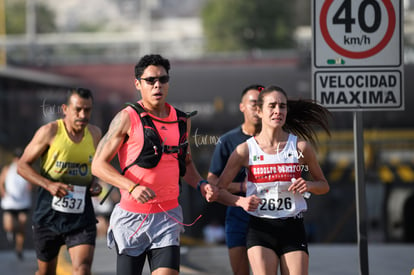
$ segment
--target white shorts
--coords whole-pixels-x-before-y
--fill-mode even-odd
[[[183,219],[182,208],[179,206],[168,211],[151,214],[143,214],[131,212],[124,210],[117,204],[114,208],[111,215],[107,238],[107,244],[109,248],[113,248],[116,242],[118,249],[118,253],[133,256],[138,256],[148,250],[180,244],[180,235],[184,230],[183,225],[177,222],[178,221],[182,223]]]

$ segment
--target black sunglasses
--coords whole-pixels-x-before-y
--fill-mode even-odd
[[[140,80],[145,80],[147,84],[152,85],[153,85],[158,81],[163,84],[168,83],[170,78],[169,75],[162,75],[164,76],[156,77],[139,78],[137,79]]]

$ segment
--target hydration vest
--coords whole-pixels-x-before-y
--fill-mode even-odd
[[[126,105],[130,106],[136,111],[141,121],[143,127],[144,143],[141,151],[134,162],[125,167],[122,172],[123,175],[132,165],[137,165],[143,168],[153,168],[157,166],[161,158],[163,153],[170,154],[177,153],[179,164],[180,176],[184,176],[186,172],[186,166],[185,161],[187,153],[188,144],[187,135],[187,119],[197,114],[197,110],[190,113],[185,113],[175,108],[177,115],[177,121],[162,121],[150,116],[140,104],[136,103],[126,103]],[[171,146],[165,145],[152,120],[155,120],[162,123],[178,123],[180,137],[177,146]]]

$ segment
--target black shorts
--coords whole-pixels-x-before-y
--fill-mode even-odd
[[[117,270],[116,274],[121,275],[125,275],[142,274],[142,272],[146,258],[147,256],[151,273],[157,269],[162,267],[167,268],[173,269],[179,272],[180,260],[180,246],[166,246],[168,247],[163,247],[149,250],[146,252],[138,256],[131,256],[117,253]]]
[[[30,209],[26,208],[24,209],[5,209],[4,208],[3,213],[9,213],[14,217],[12,218],[17,218],[20,213],[25,213],[27,215],[29,213]]]
[[[97,235],[96,224],[92,224],[82,229],[76,230],[66,233],[61,234],[55,232],[51,230],[47,227],[34,225],[33,228],[33,237],[37,258],[42,261],[48,262],[56,258],[62,245],[66,245],[68,249],[77,245],[86,244],[95,246],[96,236]]]
[[[283,254],[294,251],[305,251],[308,255],[308,246],[305,228],[303,218],[270,219],[266,218],[259,218],[251,215],[247,237],[247,247],[248,249],[254,246],[262,246],[273,250],[278,255],[279,259]]]

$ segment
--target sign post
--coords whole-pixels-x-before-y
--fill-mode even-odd
[[[363,128],[362,115],[363,111],[403,110],[404,106],[402,20],[402,1],[398,0],[312,0],[312,94],[315,100],[332,111],[354,111],[354,121],[355,183],[357,210],[357,226],[360,266],[360,274],[369,274],[367,236],[366,201],[364,175]]]
[[[363,145],[362,148],[358,145],[364,144],[363,137],[363,133],[362,112],[354,111],[354,136],[355,176],[356,176],[355,183],[357,218],[357,228],[358,240],[360,271],[361,275],[369,275],[368,252],[368,239],[367,226],[365,182],[364,183],[365,173],[364,156]]]

